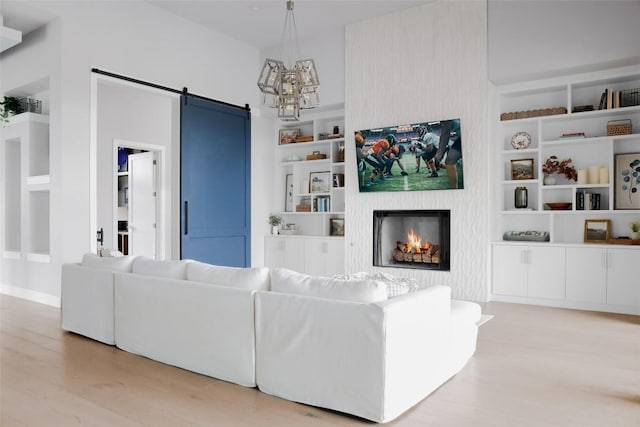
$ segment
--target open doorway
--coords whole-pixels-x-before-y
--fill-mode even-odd
[[[138,255],[128,229],[131,224],[129,217],[133,189],[129,182],[118,191],[118,182],[129,178],[118,177],[118,147],[129,149],[128,154],[155,153],[155,171],[153,175],[155,184],[155,203],[152,203],[156,216],[154,232],[155,242],[151,245],[155,250],[143,250],[143,254],[161,259],[178,258],[179,251],[179,216],[173,213],[179,203],[179,192],[172,189],[179,188],[179,176],[172,172],[180,169],[179,157],[173,153],[179,153],[180,129],[180,97],[163,91],[93,74],[92,79],[92,134],[90,150],[91,190],[90,210],[92,234],[90,243],[92,249],[97,247],[96,234],[102,229],[103,248],[116,250],[125,238],[129,255]],[[127,209],[117,209],[124,207],[125,196],[127,200]]]
[[[117,247],[120,252],[125,255],[144,256],[152,258],[158,258],[160,237],[159,233],[162,228],[160,210],[161,203],[158,179],[161,175],[161,167],[164,147],[115,139],[114,144],[114,202],[113,248]]]

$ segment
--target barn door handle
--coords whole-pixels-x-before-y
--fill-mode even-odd
[[[188,225],[189,227],[188,218],[189,218],[188,211],[188,201],[184,201],[184,234],[187,235],[188,233]]]

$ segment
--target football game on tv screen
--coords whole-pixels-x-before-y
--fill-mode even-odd
[[[362,130],[355,132],[354,139],[356,154],[359,186],[360,192],[397,191],[413,191],[463,189],[462,145],[460,119],[455,119],[399,125]]]

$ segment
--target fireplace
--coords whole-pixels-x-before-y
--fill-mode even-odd
[[[373,212],[374,227],[373,234],[373,266],[401,268],[425,269],[446,271],[450,270],[449,252],[450,234],[450,210],[386,210]]]

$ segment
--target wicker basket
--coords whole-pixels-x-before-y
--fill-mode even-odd
[[[612,120],[607,122],[607,136],[627,135],[632,133],[632,124],[630,119],[626,119],[624,120]]]
[[[311,210],[311,205],[301,204],[297,205],[296,206],[296,212],[310,212]]]
[[[321,151],[313,151],[312,154],[306,156],[306,160],[313,160],[326,159],[328,155],[324,154],[319,152]]]

